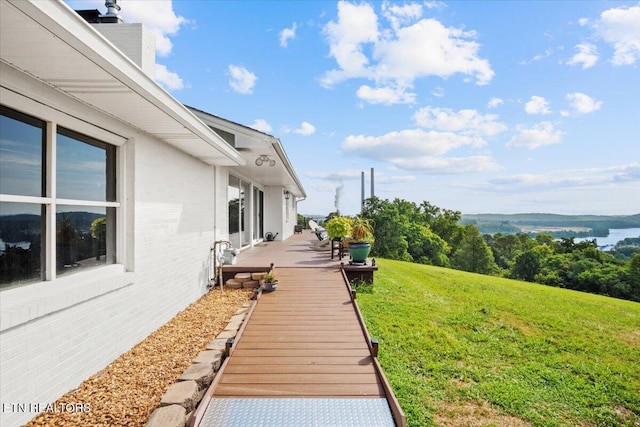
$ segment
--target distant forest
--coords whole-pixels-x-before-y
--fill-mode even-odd
[[[556,238],[581,237],[607,237],[610,229],[640,228],[640,214],[625,216],[568,215],[564,215],[541,213],[529,213],[525,214],[465,214],[461,215],[460,225],[475,225],[482,234],[493,234],[497,233],[508,234],[524,233],[534,238],[537,233],[525,231],[534,228],[541,228],[550,227],[559,228],[559,230],[545,230],[544,233],[551,234]],[[575,231],[579,229],[589,229],[589,231]]]

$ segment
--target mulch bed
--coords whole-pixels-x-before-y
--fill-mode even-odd
[[[129,351],[121,356],[103,370],[86,380],[77,388],[60,397],[55,403],[56,409],[78,407],[78,412],[43,412],[28,423],[26,427],[47,426],[81,427],[92,426],[143,426],[160,401],[169,386],[176,380],[198,355],[226,326],[230,318],[253,294],[252,290],[225,290],[224,295],[217,289],[210,292],[181,312]]]

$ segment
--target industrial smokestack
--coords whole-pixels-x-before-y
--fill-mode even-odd
[[[364,212],[365,200],[365,173],[363,170],[361,173],[361,213]]]
[[[371,197],[373,197],[375,196],[374,187],[374,168],[371,168],[370,172],[371,174]]]

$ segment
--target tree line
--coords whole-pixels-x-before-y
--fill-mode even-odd
[[[478,273],[505,277],[559,287],[606,295],[640,302],[640,246],[626,247],[624,251],[609,253],[598,250],[595,240],[575,243],[573,238],[556,239],[550,234],[538,234],[533,238],[525,234],[482,234],[474,224],[460,225],[461,212],[439,208],[426,201],[418,204],[397,198],[391,201],[373,197],[366,200],[361,216],[373,222],[375,242],[370,256],[400,260],[451,268]]]

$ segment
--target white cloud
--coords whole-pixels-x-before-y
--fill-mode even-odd
[[[548,114],[552,112],[549,109],[547,100],[543,97],[537,96],[532,96],[530,100],[525,105],[525,111],[529,114]]]
[[[314,134],[316,130],[315,128],[316,127],[311,124],[305,121],[303,121],[300,126],[300,127],[295,129],[291,129],[286,127],[283,130],[284,133],[292,133],[307,136]]]
[[[453,157],[432,157],[424,156],[410,159],[400,159],[394,164],[404,169],[433,174],[456,174],[479,173],[498,170],[500,167],[493,159],[487,156]]]
[[[338,62],[339,70],[328,71],[322,79],[322,84],[327,87],[353,77],[372,76],[371,72],[367,71],[368,59],[363,52],[362,44],[375,42],[378,38],[378,19],[371,5],[367,4],[356,5],[346,2],[338,2],[338,22],[330,21],[323,30],[328,37],[330,45],[330,54]]]
[[[545,174],[523,174],[500,177],[490,180],[487,185],[483,184],[477,186],[478,190],[483,187],[491,190],[519,192],[529,190],[543,190],[551,188],[556,190],[560,188],[586,188],[605,187],[615,183],[640,182],[640,164],[635,162],[630,164],[604,168],[593,168],[558,170]]]
[[[475,32],[446,27],[440,22],[434,19],[423,19],[412,25],[398,29],[392,37],[380,40],[375,47],[375,56],[381,59],[375,70],[377,78],[387,78],[401,81],[410,82],[419,77],[434,75],[445,78],[457,73],[462,73],[476,78],[476,83],[480,85],[489,83],[495,74],[487,61],[478,57],[479,44],[475,40],[476,36]]]
[[[177,73],[168,70],[165,65],[160,64],[156,64],[156,81],[165,88],[169,90],[178,90],[183,89],[184,85],[182,80]]]
[[[442,87],[436,87],[431,93],[432,96],[440,98],[444,97],[445,93],[445,89]]]
[[[634,163],[616,168],[613,172],[613,182],[626,182],[635,181],[640,182],[640,163],[634,162]]]
[[[382,11],[383,15],[390,23],[393,29],[396,30],[400,28],[404,24],[408,24],[421,17],[422,15],[422,4],[414,3],[405,4],[401,6],[384,2],[382,5]]]
[[[584,43],[574,46],[578,51],[567,63],[570,65],[578,65],[582,64],[582,69],[592,68],[595,65],[599,58],[597,54],[597,49],[595,45],[588,43]]]
[[[489,101],[487,105],[488,108],[495,108],[504,103],[502,99],[494,97],[492,97]]]
[[[262,119],[256,119],[253,124],[252,124],[248,127],[250,127],[264,133],[268,133],[272,131],[272,127],[266,120]]]
[[[484,156],[454,157],[448,157],[444,155],[455,149],[469,146],[474,147],[482,145],[476,138],[451,132],[426,131],[421,129],[414,129],[388,133],[379,137],[359,135],[348,136],[343,142],[342,147],[345,152],[382,162],[404,169],[415,170],[431,173],[446,173],[444,174],[494,170],[498,167],[491,158]]]
[[[624,7],[609,9],[603,12],[593,26],[598,36],[611,45],[614,49],[614,54],[612,60],[613,65],[631,65],[640,60],[640,3],[639,5],[626,8]]]
[[[585,94],[577,92],[578,93],[573,93],[567,94],[566,98],[575,112],[581,114],[585,114],[593,112],[597,110],[602,106],[603,102],[601,101],[596,101],[592,98]]]
[[[498,121],[498,115],[492,114],[482,115],[477,110],[466,109],[455,112],[451,109],[430,107],[426,107],[417,111],[414,116],[415,123],[422,127],[445,132],[457,132],[463,135],[468,135],[481,137],[488,136],[493,136],[502,132],[507,129],[506,125]]]
[[[533,56],[530,60],[526,60],[520,61],[521,66],[522,65],[526,65],[536,61],[539,61],[546,58],[550,57],[553,53],[553,49],[548,48],[541,54],[537,54]]]
[[[281,47],[287,47],[288,45],[289,40],[294,39],[295,39],[296,34],[297,24],[294,22],[292,27],[283,29],[280,33],[280,40],[279,42]]]
[[[373,88],[367,85],[362,85],[356,93],[359,98],[373,104],[385,104],[389,105],[394,104],[414,104],[416,99],[416,94],[411,92],[406,92],[406,88],[379,87]]]
[[[235,91],[241,94],[251,94],[258,78],[257,78],[255,74],[247,70],[245,67],[233,65],[229,65],[229,71],[231,78],[229,84]]]
[[[561,131],[554,129],[553,123],[547,122],[541,122],[529,128],[522,126],[518,126],[518,134],[513,137],[506,145],[509,148],[517,148],[519,147],[531,149],[536,149],[548,145],[561,143],[563,134]]]
[[[309,171],[304,174],[309,177],[322,180],[336,181],[349,180],[353,180],[360,179],[361,175],[361,170],[350,169],[352,170],[345,170],[329,172],[324,171],[322,172],[313,172]]]
[[[330,55],[336,60],[338,68],[326,72],[321,79],[321,84],[327,88],[346,80],[355,78],[373,80],[377,88],[402,88],[401,93],[409,93],[416,79],[428,76],[437,76],[445,78],[458,73],[473,77],[478,85],[488,84],[495,75],[488,61],[477,56],[480,46],[476,41],[477,36],[475,32],[445,26],[435,19],[421,19],[422,7],[416,4],[406,4],[401,7],[384,2],[382,8],[383,24],[370,3],[357,4],[341,1],[338,5],[338,19],[328,23],[324,28],[330,47]],[[369,91],[363,99],[380,103],[380,94]],[[395,97],[397,103],[407,102],[405,97]],[[393,100],[388,93],[382,99]]]

